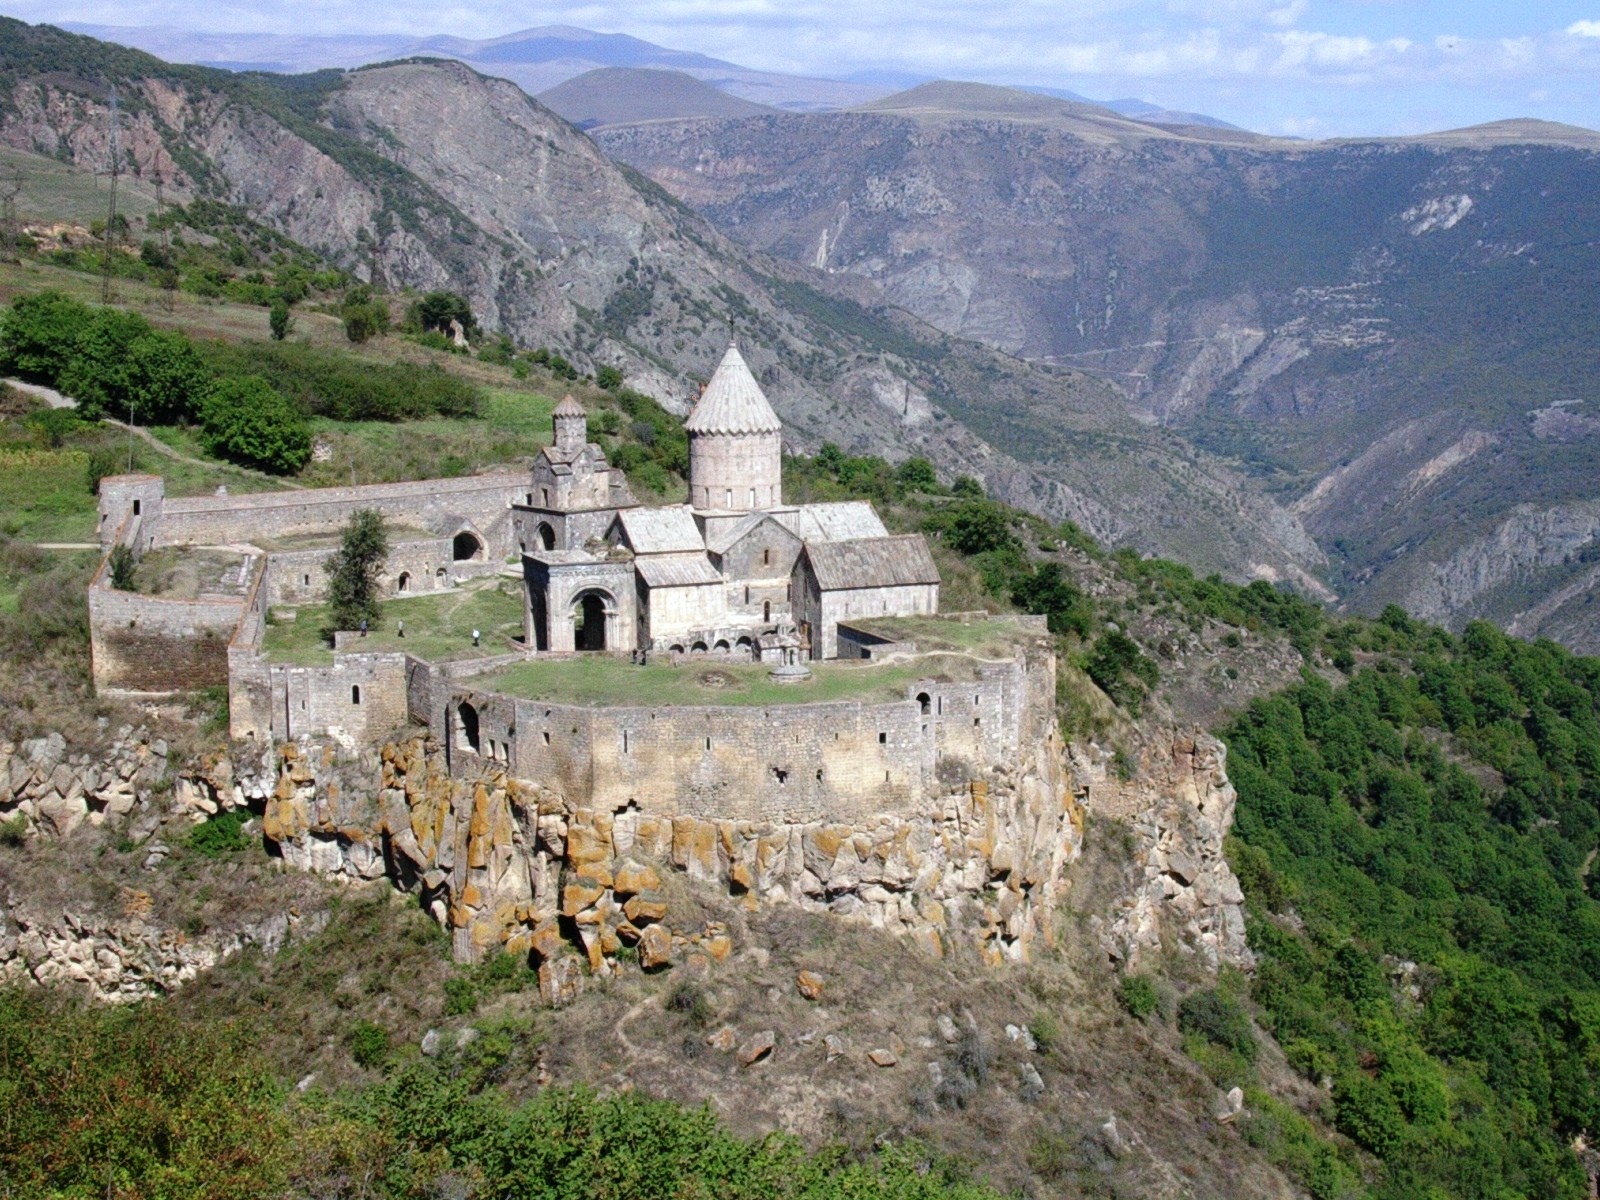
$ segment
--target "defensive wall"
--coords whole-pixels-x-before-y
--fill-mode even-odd
[[[533,955],[547,994],[558,1000],[578,966],[568,949],[587,955],[587,972],[604,974],[621,946],[634,945],[647,966],[719,950],[723,936],[680,927],[659,879],[668,869],[762,903],[788,903],[851,917],[912,937],[934,954],[973,944],[988,962],[1022,959],[1049,931],[1064,865],[1077,853],[1082,825],[1054,712],[1055,659],[1042,619],[1022,619],[1012,659],[981,663],[974,681],[927,679],[909,683],[905,700],[758,706],[583,706],[539,703],[475,686],[474,673],[494,664],[406,665],[409,717],[431,727],[428,735],[404,734],[384,747],[379,793],[318,783],[326,761],[293,745],[282,747],[284,772],[265,815],[266,830],[291,863],[360,876],[379,846],[395,884],[413,891],[452,932],[457,955],[470,960],[499,948]]]
[[[338,534],[354,511],[373,508],[395,523],[442,530],[459,522],[470,525],[485,538],[487,556],[503,559],[511,547],[510,507],[529,500],[526,472],[500,472],[452,479],[203,497],[164,497],[159,476],[115,476],[102,481],[100,505],[101,542],[108,545],[123,516],[137,507],[145,525],[141,549],[172,545],[216,545],[317,533]]]

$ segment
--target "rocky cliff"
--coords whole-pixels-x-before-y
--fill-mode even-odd
[[[1600,426],[1588,397],[1600,321],[1584,296],[1599,253],[1584,231],[1600,228],[1594,135],[1529,128],[1510,144],[1474,136],[1318,144],[1084,121],[1070,106],[977,86],[935,85],[862,111],[641,123],[596,131],[596,140],[744,243],[856,282],[940,328],[1036,360],[1064,363],[1117,383],[1130,412],[1236,461],[1253,486],[1285,505],[1333,561],[1326,581],[1354,606],[1374,612],[1390,601],[1416,601],[1453,624],[1478,615],[1588,646],[1596,616],[1553,599],[1573,582],[1566,562],[1508,564],[1494,545],[1524,504],[1553,515],[1589,499],[1600,450]],[[989,435],[999,448],[1021,455],[1053,437],[1050,415],[1036,411]],[[1172,548],[1171,556],[1196,562],[1195,548]]]
[[[123,111],[121,139],[130,174],[162,177],[180,199],[207,195],[240,206],[255,220],[385,285],[461,290],[488,327],[556,349],[581,366],[619,365],[635,386],[685,406],[735,333],[797,446],[813,448],[827,440],[892,458],[925,453],[948,474],[978,474],[994,495],[1054,518],[1069,517],[1109,542],[1130,542],[1238,576],[1315,569],[1322,556],[1293,516],[1250,486],[1226,463],[1131,416],[1117,388],[1073,369],[1026,363],[984,345],[946,335],[857,284],[735,243],[642,176],[607,159],[588,138],[503,80],[486,79],[457,62],[411,62],[284,81],[170,66],[148,56],[39,27],[0,22],[0,144],[101,168],[106,150],[106,81],[118,84]]]

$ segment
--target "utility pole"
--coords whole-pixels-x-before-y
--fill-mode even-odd
[[[4,243],[0,250],[5,262],[19,262],[20,230],[17,209],[17,200],[24,183],[24,177],[20,167],[14,166],[0,178],[0,200],[3,204]]]
[[[120,171],[120,154],[118,132],[118,96],[113,83],[110,87],[108,118],[108,167],[110,175],[110,188],[103,263],[101,300],[103,304],[111,301],[112,254],[117,216],[117,190]]]
[[[164,173],[160,168],[158,159],[154,174],[160,242],[162,254],[161,282],[164,306],[167,312],[172,312],[174,307],[174,293],[178,278],[176,269],[171,260],[170,233],[164,198]]]

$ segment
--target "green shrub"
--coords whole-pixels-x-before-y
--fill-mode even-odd
[[[136,561],[132,551],[126,544],[118,543],[113,547],[108,556],[109,581],[112,588],[122,591],[135,591],[135,571]]]
[[[18,812],[11,817],[0,821],[0,846],[18,848],[25,844],[29,827],[28,817],[24,813]]]
[[[1152,981],[1147,976],[1140,974],[1130,974],[1123,977],[1117,986],[1117,998],[1125,1010],[1134,1017],[1142,1020],[1156,1012],[1159,1001],[1157,991]]]
[[[34,431],[41,441],[49,448],[60,448],[70,436],[84,428],[84,423],[74,410],[62,408],[44,408],[28,414],[25,420],[27,427]]]
[[[247,811],[235,809],[212,817],[192,829],[188,835],[186,843],[189,849],[206,858],[218,858],[250,849],[251,842],[242,829],[251,817]]]
[[[0,365],[7,372],[39,384],[56,386],[71,357],[79,331],[89,322],[90,308],[58,291],[48,290],[18,297],[0,320]]]
[[[1254,1062],[1258,1052],[1258,1044],[1248,1016],[1237,1001],[1214,987],[1200,991],[1191,992],[1180,1001],[1178,1009],[1178,1025],[1182,1032],[1196,1035],[1239,1056],[1250,1064]]]
[[[372,1021],[363,1019],[356,1022],[348,1035],[347,1040],[353,1058],[358,1065],[368,1069],[378,1067],[388,1058],[390,1048],[388,1031]]]
[[[476,1011],[480,999],[478,987],[471,978],[463,976],[455,976],[445,980],[443,986],[445,996],[444,1011],[445,1015],[467,1015]]]
[[[85,479],[90,495],[98,495],[100,481],[107,476],[118,474],[128,463],[125,455],[109,448],[97,447],[89,451],[87,458]]]
[[[310,459],[312,435],[299,411],[259,375],[218,381],[206,395],[201,405],[201,440],[207,450],[224,458],[276,474],[288,474],[298,471]]]
[[[1044,1053],[1050,1052],[1060,1041],[1060,1026],[1052,1014],[1042,1012],[1034,1015],[1028,1025],[1028,1030],[1039,1050]]]

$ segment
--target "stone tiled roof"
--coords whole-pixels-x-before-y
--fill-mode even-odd
[[[781,432],[781,423],[771,407],[736,345],[731,346],[686,421],[685,430],[697,434],[752,434]]]
[[[807,544],[805,551],[821,591],[833,591],[938,583],[940,578],[924,538],[919,534],[904,535]]]
[[[863,500],[802,505],[790,511],[773,513],[773,517],[807,542],[824,542],[887,537],[887,530],[870,503]]]
[[[659,508],[639,508],[620,511],[616,519],[623,532],[629,546],[639,555],[703,552],[705,547],[700,530],[687,507],[674,506]]]
[[[569,394],[552,410],[552,417],[586,417],[586,412],[580,403]]]
[[[721,585],[724,579],[703,554],[670,554],[639,558],[634,561],[635,569],[649,588],[698,586],[710,584]]]

